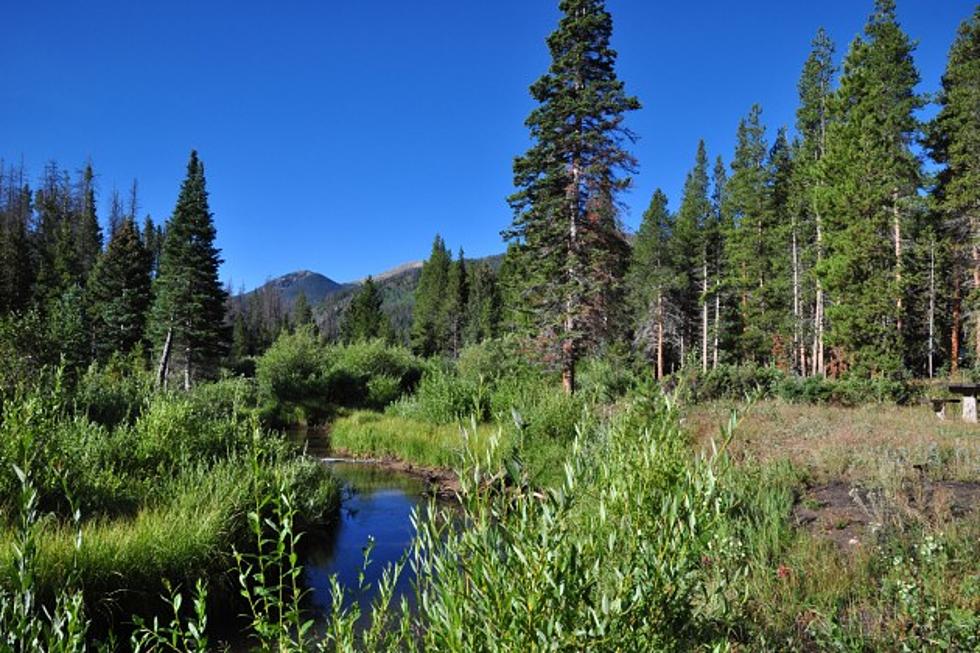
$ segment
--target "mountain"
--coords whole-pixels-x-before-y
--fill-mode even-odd
[[[304,270],[287,274],[273,279],[252,291],[239,295],[235,299],[240,307],[252,295],[258,296],[266,314],[279,316],[283,310],[288,313],[300,292],[305,293],[308,301],[313,308],[316,321],[322,335],[329,339],[337,337],[344,312],[364,279],[346,283],[339,283],[319,273]],[[382,309],[388,316],[396,333],[407,343],[414,305],[414,294],[422,268],[422,261],[410,261],[372,276],[382,295],[383,300]],[[502,254],[476,259],[467,259],[467,265],[471,267],[479,261],[487,261],[496,271],[504,258]]]
[[[271,293],[276,294],[288,310],[301,293],[306,295],[307,300],[311,305],[316,306],[322,302],[330,295],[342,290],[351,284],[341,284],[319,273],[307,270],[302,270],[289,273],[270,280],[261,286],[241,296],[246,299],[249,295]]]

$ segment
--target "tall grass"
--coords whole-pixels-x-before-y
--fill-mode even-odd
[[[429,467],[457,468],[463,461],[465,451],[471,450],[484,454],[488,452],[491,438],[498,429],[491,425],[481,424],[468,429],[458,424],[435,424],[389,414],[384,414],[367,411],[357,411],[333,421],[330,432],[331,447],[362,456],[391,457]]]

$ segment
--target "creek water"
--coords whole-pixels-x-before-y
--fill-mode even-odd
[[[303,560],[305,583],[311,593],[312,603],[319,617],[326,617],[332,608],[331,577],[335,575],[346,593],[345,602],[357,601],[365,617],[377,591],[384,570],[399,562],[409,551],[416,533],[411,517],[414,510],[424,511],[428,501],[426,496],[427,484],[417,477],[367,462],[345,462],[331,458],[328,436],[324,431],[310,431],[292,434],[303,442],[308,454],[325,461],[342,486],[342,500],[337,520],[327,528],[306,534]],[[392,605],[396,609],[403,595],[412,605],[414,597],[412,586],[414,575],[410,564],[406,564],[397,580]],[[369,566],[364,566],[364,550],[373,539]],[[359,577],[363,570],[366,590],[358,592]],[[364,617],[361,625],[368,623]]]
[[[364,615],[375,597],[384,570],[401,560],[410,549],[416,532],[411,517],[413,510],[424,508],[426,484],[417,478],[367,463],[332,462],[326,463],[343,486],[341,507],[337,521],[323,532],[309,533],[303,562],[306,585],[311,591],[313,603],[320,615],[325,616],[332,606],[330,579],[334,574],[347,593],[346,601],[357,600]],[[396,608],[403,595],[411,602],[414,576],[410,565],[406,564],[397,580],[392,606]],[[368,567],[364,567],[364,552],[371,538],[374,542]],[[358,592],[359,576],[364,571],[366,590]]]

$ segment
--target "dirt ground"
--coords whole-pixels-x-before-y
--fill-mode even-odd
[[[803,472],[804,481],[793,514],[796,524],[817,536],[831,540],[844,550],[865,546],[872,541],[875,532],[889,524],[914,523],[936,526],[967,517],[980,517],[980,427],[955,420],[939,421],[927,406],[902,407],[881,404],[854,408],[791,405],[774,400],[747,406],[721,402],[688,408],[683,419],[696,442],[706,449],[723,437],[719,430],[734,410],[740,415],[728,450],[737,462],[764,464],[786,459]]]

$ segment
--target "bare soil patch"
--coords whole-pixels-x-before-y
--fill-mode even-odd
[[[934,526],[940,526],[952,520],[966,518],[980,510],[980,482],[950,481],[907,483],[897,492],[869,489],[837,481],[810,488],[804,492],[792,511],[796,524],[815,536],[830,540],[843,550],[852,550],[871,543],[877,530],[897,520],[911,520]]]

